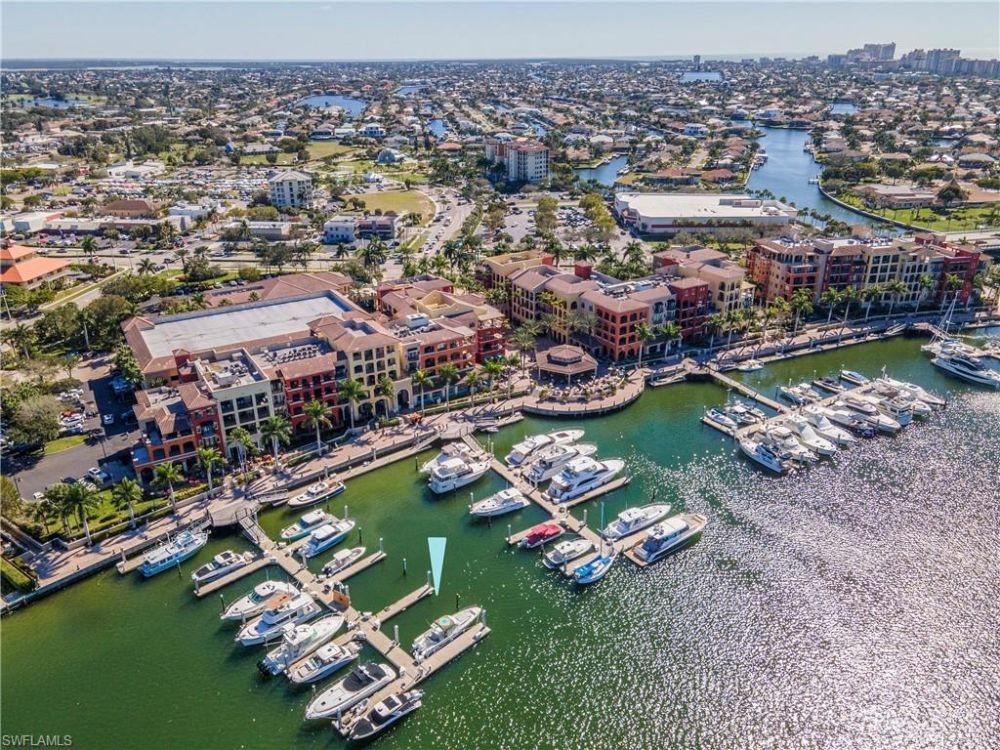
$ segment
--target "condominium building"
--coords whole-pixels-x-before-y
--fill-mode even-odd
[[[751,296],[745,282],[746,271],[742,266],[731,260],[724,253],[699,246],[676,246],[653,254],[653,270],[665,274],[698,279],[706,283],[709,289],[710,305],[714,312],[724,315],[743,308],[750,302]]]
[[[491,162],[503,164],[505,168],[506,179],[511,182],[530,182],[535,183],[547,180],[549,176],[549,149],[537,141],[522,139],[515,140],[497,137],[484,139],[484,156]]]
[[[271,204],[278,208],[301,207],[311,207],[313,203],[313,181],[310,175],[300,171],[291,170],[280,173],[269,180]]]

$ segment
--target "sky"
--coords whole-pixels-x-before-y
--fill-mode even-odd
[[[897,54],[913,48],[954,47],[968,57],[997,57],[1000,53],[1000,1],[867,2],[800,0],[791,3],[750,0],[692,2],[607,0],[514,3],[478,0],[343,2],[339,0],[208,2],[202,0],[93,2],[77,0],[58,2],[1,0],[2,59],[351,60],[680,57],[694,54],[728,56],[800,56],[838,52],[870,42],[897,42]]]

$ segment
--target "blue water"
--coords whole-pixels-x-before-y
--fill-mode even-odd
[[[685,71],[680,78],[680,83],[711,82],[720,82],[723,80],[721,72],[715,71]]]
[[[532,121],[531,124],[535,131],[537,136],[541,138],[545,136],[547,132],[547,130],[543,125],[536,121]]]
[[[365,100],[357,99],[340,95],[313,95],[302,99],[297,102],[298,105],[316,108],[338,107],[344,109],[348,116],[355,118],[361,115],[367,105]]]
[[[830,112],[832,114],[852,114],[858,111],[857,105],[852,102],[836,102],[831,105]]]
[[[443,136],[447,131],[447,127],[443,120],[436,118],[431,120],[427,123],[426,127],[434,136],[439,137]]]
[[[622,155],[614,158],[606,163],[594,168],[579,168],[574,170],[581,180],[586,181],[594,180],[602,185],[610,187],[614,184],[621,170],[627,166],[628,160],[626,156]]]
[[[25,108],[36,107],[43,107],[57,109],[68,109],[74,107],[91,107],[90,103],[84,100],[74,99],[35,98],[22,100],[17,104]]]
[[[421,91],[426,87],[423,85],[402,85],[397,89],[395,93],[397,96],[406,97],[414,95]]]

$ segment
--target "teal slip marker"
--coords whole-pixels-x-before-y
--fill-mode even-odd
[[[444,537],[429,537],[428,542],[434,590],[437,595],[439,592],[447,539]]]

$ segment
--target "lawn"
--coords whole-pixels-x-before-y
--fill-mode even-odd
[[[391,191],[364,193],[353,196],[365,202],[366,209],[370,211],[380,209],[384,212],[392,211],[398,214],[407,213],[419,213],[421,217],[421,223],[426,223],[434,215],[434,204],[427,196],[418,191],[412,190],[408,191]]]
[[[240,161],[241,166],[250,165],[269,165],[266,154],[255,154],[253,155],[242,155]],[[294,153],[287,153],[281,152],[277,154],[277,165],[288,165],[295,162],[297,155]]]
[[[885,218],[937,231],[954,231],[971,230],[981,226],[997,226],[996,208],[991,206],[945,209],[920,208],[916,209],[877,209],[866,206],[860,198],[851,194],[836,195],[839,200]]]
[[[86,441],[86,436],[82,434],[70,435],[54,439],[44,445],[44,455],[51,455],[82,444]]]
[[[344,154],[351,152],[353,148],[340,143],[329,141],[331,142],[310,142],[307,148],[310,159],[322,159],[326,157]]]

